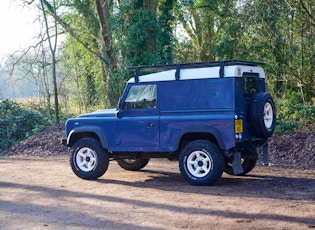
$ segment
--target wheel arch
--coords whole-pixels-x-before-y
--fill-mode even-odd
[[[220,135],[219,131],[216,130],[212,128],[199,128],[201,129],[195,128],[191,128],[184,132],[182,134],[180,140],[178,144],[178,149],[180,149],[184,147],[187,143],[196,140],[206,140],[210,141],[215,144],[220,148],[218,149],[226,149],[226,146],[221,135]]]
[[[69,134],[67,140],[67,146],[71,147],[77,140],[84,138],[93,138],[99,141],[101,144],[103,148],[107,149],[108,147],[103,131],[98,127],[92,126],[85,127],[87,126],[83,127],[80,127],[72,130]]]

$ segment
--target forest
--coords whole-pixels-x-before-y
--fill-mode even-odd
[[[1,103],[0,113],[5,114],[8,108],[26,108],[33,112],[26,112],[27,116],[38,114],[45,120],[36,124],[53,123],[63,121],[68,117],[102,108],[115,107],[128,79],[133,75],[124,68],[131,66],[225,60],[245,60],[265,63],[267,87],[275,100],[277,107],[277,133],[299,129],[307,129],[314,124],[315,103],[315,0],[161,0],[19,0],[23,6],[38,9],[38,22],[41,26],[41,32],[34,40],[34,45],[18,51],[10,55],[2,69],[6,74],[6,82],[20,82],[15,90],[19,92],[28,91],[33,99],[24,101],[22,105],[6,100],[5,96],[12,87],[1,87],[0,92]],[[9,122],[10,117],[2,116],[0,123]],[[0,73],[0,82],[5,77]]]

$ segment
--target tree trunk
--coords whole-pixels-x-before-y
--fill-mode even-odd
[[[49,30],[48,21],[44,4],[43,0],[41,0],[41,5],[43,13],[45,23],[47,38],[49,43],[49,47],[51,52],[52,58],[52,71],[53,85],[54,91],[55,111],[55,118],[57,123],[61,122],[60,121],[59,112],[58,90],[57,82],[56,67],[56,59],[57,39],[57,35],[58,37],[57,28],[57,23],[55,19],[54,25],[55,39],[54,44],[52,44],[52,38],[50,35]],[[53,1],[53,12],[55,16],[54,18],[56,18],[56,10],[55,1]]]
[[[101,56],[104,58],[106,66],[105,64],[106,69],[105,69],[107,77],[109,77],[112,72],[117,68],[117,64],[116,61],[113,56],[113,52],[111,43],[112,41],[112,34],[110,22],[110,1],[106,0],[95,0],[96,8],[98,13],[100,26],[101,36],[102,40],[101,49]]]

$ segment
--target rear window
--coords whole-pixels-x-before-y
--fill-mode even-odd
[[[247,73],[248,74],[244,74],[243,79],[243,85],[244,95],[245,97],[249,97],[258,92],[259,92],[259,74]]]

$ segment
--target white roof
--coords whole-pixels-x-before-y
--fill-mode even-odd
[[[206,67],[202,68],[180,69],[180,75],[179,79],[182,80],[200,79],[213,78],[220,78],[219,71],[221,67]],[[258,73],[260,78],[265,78],[265,74],[263,69],[261,67],[253,66],[235,65],[230,66],[224,66],[224,77],[242,77],[244,72],[247,73]],[[139,82],[144,82],[165,81],[171,81],[175,80],[175,74],[176,70],[174,69],[172,70],[168,70],[145,75],[139,76]],[[135,82],[135,78],[131,78],[128,82],[129,83]]]

